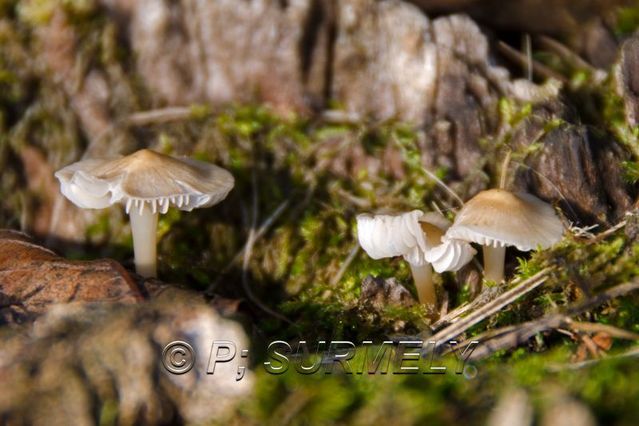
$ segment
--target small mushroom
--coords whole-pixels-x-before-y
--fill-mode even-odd
[[[432,250],[442,244],[441,238],[450,224],[445,218],[437,214],[425,214],[417,209],[411,212],[394,215],[379,215],[361,214],[357,216],[359,243],[369,256],[375,259],[390,257],[401,256],[408,262],[414,279],[419,301],[424,304],[436,308],[437,304],[436,294],[432,278],[432,267],[426,256]],[[438,272],[444,267],[455,268],[460,268],[471,259],[475,251],[467,242],[453,241],[448,244],[457,246],[457,250],[452,250],[450,256],[443,260],[437,259],[438,263],[433,265]]]
[[[122,203],[130,217],[133,238],[136,272],[145,277],[156,277],[156,231],[159,212],[165,214],[171,206],[187,211],[216,204],[225,198],[234,185],[234,178],[229,172],[215,165],[187,158],[175,158],[146,149],[142,149],[128,156],[112,159],[92,159],[76,162],[54,173],[60,182],[62,194],[79,207],[95,209],[105,208],[116,203]]]
[[[477,243],[483,246],[484,264],[484,279],[500,282],[504,279],[504,263],[506,246],[513,246],[522,251],[529,251],[539,247],[543,249],[550,247],[561,239],[564,229],[552,206],[530,194],[522,193],[514,193],[501,189],[490,189],[479,193],[465,204],[458,214],[453,224],[446,233],[444,239],[457,239]]]

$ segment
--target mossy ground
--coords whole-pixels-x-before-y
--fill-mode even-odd
[[[141,129],[125,129],[140,138],[140,143],[170,154],[185,154],[221,165],[233,173],[237,185],[226,201],[213,208],[187,213],[172,210],[160,219],[159,272],[161,279],[228,298],[245,300],[255,346],[276,339],[380,341],[398,333],[416,335],[429,325],[424,308],[388,308],[379,313],[359,308],[360,283],[368,275],[397,278],[412,290],[409,269],[400,259],[374,261],[357,249],[355,215],[363,211],[441,208],[449,216],[454,202],[423,170],[419,148],[420,131],[402,123],[367,124],[331,123],[294,117],[278,118],[261,106],[238,106],[214,113],[196,104],[191,117],[177,122],[150,124]],[[588,405],[601,422],[633,423],[639,414],[639,372],[633,358],[606,359],[576,370],[568,367],[581,342],[554,331],[540,334],[521,347],[499,352],[475,364],[478,376],[470,378],[452,373],[441,375],[348,375],[339,373],[304,376],[293,371],[275,376],[263,372],[264,353],[257,350],[253,362],[258,378],[255,397],[237,411],[235,421],[305,424],[338,423],[369,424],[391,418],[395,424],[466,422],[476,424],[484,422],[499,398],[517,387],[528,391],[539,421],[557,395],[569,395]],[[27,58],[31,52],[30,28],[50,19],[49,1],[29,2],[31,8],[0,0],[0,165],[3,171],[0,186],[0,227],[18,228],[26,226],[23,213],[38,203],[39,194],[28,191],[19,161],[20,148],[26,145],[38,147],[55,168],[76,159],[88,144],[61,88],[34,72]],[[553,267],[551,278],[543,286],[470,330],[469,337],[491,329],[539,318],[639,275],[636,225],[632,216],[628,225],[598,242],[569,235],[551,251],[509,255],[513,278],[525,278],[546,267]],[[635,153],[639,131],[626,125],[610,80],[592,88],[587,78],[574,78],[573,96],[586,96],[594,106],[592,120]],[[112,214],[106,213],[85,230],[90,244],[81,252],[69,249],[67,256],[87,258],[106,255],[131,265],[131,239],[124,221],[115,225]],[[123,60],[127,53],[113,48],[111,28],[87,2],[64,2],[86,39],[84,53],[96,56],[106,65]],[[505,130],[498,139],[486,140],[487,152],[481,171],[488,184],[498,183],[502,155],[508,148],[512,130],[532,113],[531,107],[504,99],[499,109]],[[638,296],[632,294],[589,311],[577,318],[639,332]],[[257,228],[281,207],[283,211],[254,244],[244,281],[259,302],[287,317],[291,324],[264,312],[248,297],[243,284],[242,258],[232,262],[247,241],[251,228]],[[455,275],[445,274],[437,279],[457,306],[469,300],[469,289],[457,288]],[[390,151],[398,155],[402,177],[376,163]],[[142,92],[121,111],[154,107]],[[608,354],[622,353],[636,345],[616,339]],[[629,179],[637,181],[637,157],[625,164]],[[538,146],[532,143],[526,152],[513,152],[513,158],[520,161]],[[635,21],[628,11],[622,30]],[[547,123],[548,132],[564,124],[554,121]],[[121,83],[137,88],[135,76]],[[450,370],[454,370],[454,360],[444,359]],[[445,180],[446,169],[433,172]]]

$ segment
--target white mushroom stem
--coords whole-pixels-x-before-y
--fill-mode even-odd
[[[430,307],[437,309],[437,299],[434,284],[432,280],[433,271],[431,266],[428,262],[422,266],[417,266],[409,263],[415,284],[417,290],[419,302]]]
[[[145,278],[157,276],[156,265],[156,235],[158,219],[158,213],[152,211],[150,207],[143,203],[142,209],[136,208],[131,209],[130,213],[130,217],[133,240],[136,272]]]
[[[484,279],[500,283],[504,278],[504,267],[506,246],[495,247],[489,246],[483,246],[484,268]]]

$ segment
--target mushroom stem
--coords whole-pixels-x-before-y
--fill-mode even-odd
[[[483,246],[484,268],[484,279],[500,283],[504,278],[504,264],[506,247],[504,246],[497,247],[487,246]]]
[[[409,263],[415,284],[417,291],[419,302],[426,305],[437,309],[437,299],[434,284],[432,280],[432,276],[433,274],[431,265],[428,263],[422,266],[417,266]]]
[[[153,213],[150,208],[145,204],[141,212],[138,208],[133,208],[130,213],[131,228],[133,237],[134,253],[136,272],[145,278],[157,276],[156,265],[156,235],[158,219],[158,213]]]

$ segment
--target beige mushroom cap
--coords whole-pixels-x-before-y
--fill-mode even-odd
[[[552,206],[532,195],[523,193],[513,193],[499,189],[491,189],[479,193],[466,203],[447,232],[446,237],[473,242],[486,246],[500,247],[507,246],[514,246],[521,251],[528,251],[538,247],[547,248],[553,245],[561,239],[564,229]]]
[[[146,149],[142,149],[128,156],[115,159],[93,159],[77,162],[58,171],[55,175],[61,182],[61,192],[78,207],[100,209],[119,202],[126,204],[127,214],[133,206],[141,211],[147,203],[153,212],[166,213],[170,205],[188,211],[195,208],[211,206],[223,200],[234,186],[234,177],[227,171],[212,164],[187,158],[175,158]]]

